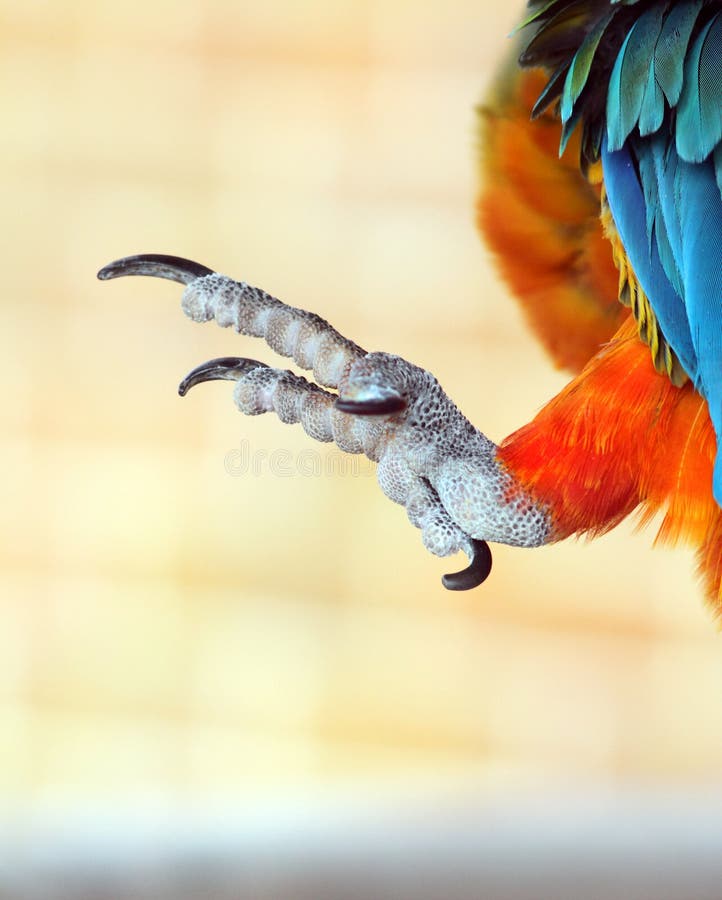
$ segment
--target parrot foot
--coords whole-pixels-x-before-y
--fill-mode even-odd
[[[314,383],[294,373],[243,357],[222,357],[202,364],[185,376],[178,389],[182,396],[197,383],[218,379],[235,381],[234,400],[239,410],[249,416],[273,411],[284,423],[299,423],[314,440],[336,443],[344,452],[363,453],[378,464],[377,476],[382,491],[395,502],[403,505],[412,524],[421,530],[424,546],[435,555],[447,556],[462,550],[469,556],[469,567],[441,579],[446,589],[465,590],[483,583],[492,568],[488,539],[520,546],[535,546],[547,542],[551,531],[550,518],[496,461],[496,445],[473,426],[454,405],[431,374],[396,355],[367,351],[343,336],[316,314],[288,306],[260,289],[219,274],[199,264],[176,257],[150,254],[129,257],[108,264],[97,275],[102,281],[130,274],[169,278],[186,286],[181,303],[184,313],[197,323],[214,319],[220,327],[232,327],[239,333],[262,338],[279,355],[292,358],[301,368],[313,371]]]

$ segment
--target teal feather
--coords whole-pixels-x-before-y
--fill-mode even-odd
[[[684,68],[684,83],[677,110],[676,146],[680,157],[689,162],[699,163],[705,160],[722,138],[722,93],[719,88],[722,81],[722,12],[718,12],[705,26],[696,38],[687,56]]]
[[[715,150],[713,156],[713,162],[715,167],[716,181],[722,197],[722,143],[720,143]]]
[[[611,151],[619,150],[639,121],[650,69],[652,68],[655,48],[662,26],[662,15],[666,6],[658,4],[643,13],[631,28],[620,50],[611,73],[606,107],[608,140]]]
[[[678,103],[683,83],[684,60],[691,34],[703,5],[703,0],[692,0],[674,4],[664,22],[655,50],[654,60],[655,76],[670,106],[673,107]]]
[[[665,108],[664,103],[664,95],[657,79],[654,58],[652,58],[639,116],[639,130],[641,135],[648,135],[658,131],[663,121]]]
[[[576,53],[568,70],[562,94],[560,110],[562,122],[566,123],[571,117],[574,105],[586,85],[595,54],[606,29],[615,13],[611,12],[598,21],[593,29],[589,32]]]
[[[701,2],[674,4],[666,16],[655,45],[649,68],[642,106],[639,112],[639,133],[643,135],[652,134],[660,128],[664,119],[664,101],[665,93],[660,82],[664,83],[670,103],[674,105],[677,101],[682,87],[682,73],[685,52],[690,33],[701,7]]]
[[[583,129],[580,161],[583,168],[599,159],[601,132],[605,134],[609,152],[616,152],[634,133],[646,138],[662,131],[675,133],[679,155],[688,161],[700,161],[714,149],[722,134],[722,109],[719,86],[722,76],[722,0],[533,0],[525,24],[530,25],[530,35],[519,59],[521,66],[543,66],[550,76],[532,112],[535,117],[557,101],[562,127],[560,150],[562,154],[576,125]]]

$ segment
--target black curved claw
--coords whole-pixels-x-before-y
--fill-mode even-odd
[[[492,555],[488,545],[484,540],[471,539],[472,553],[469,566],[464,570],[442,576],[442,585],[449,590],[466,590],[474,588],[483,583],[489,575],[492,567]]]
[[[195,385],[206,381],[217,380],[236,380],[257,367],[267,367],[265,363],[253,359],[236,357],[223,357],[210,360],[199,365],[186,375],[178,387],[178,392],[182,397]]]
[[[122,276],[137,275],[165,278],[182,284],[187,285],[198,278],[213,274],[213,270],[196,262],[179,257],[162,254],[138,254],[116,260],[103,267],[96,275],[101,280],[107,280]]]
[[[403,411],[406,407],[406,402],[401,396],[391,396],[386,398],[375,400],[357,401],[338,398],[335,403],[335,408],[342,412],[355,415],[368,416],[373,416],[388,415]]]

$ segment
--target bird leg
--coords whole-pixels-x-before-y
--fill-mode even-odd
[[[219,379],[235,381],[234,400],[240,411],[249,416],[274,411],[284,423],[299,423],[314,440],[334,442],[347,453],[363,453],[378,464],[377,477],[384,494],[405,507],[410,521],[421,530],[425,547],[437,556],[448,556],[462,549],[470,558],[469,568],[443,578],[445,587],[458,590],[477,586],[488,576],[492,564],[487,540],[519,546],[536,546],[550,540],[552,530],[549,514],[524,491],[496,458],[497,447],[464,417],[430,373],[393,354],[366,351],[346,338],[316,314],[288,306],[263,291],[186,260],[162,255],[139,255],[112,262],[98,273],[102,280],[128,275],[147,275],[171,279],[187,286],[182,297],[183,312],[197,323],[214,319],[220,327],[232,327],[239,333],[263,338],[278,355],[290,357],[302,368],[312,371],[316,384],[292,372],[246,358],[224,357],[202,364],[187,375],[178,389],[182,395],[199,382]]]

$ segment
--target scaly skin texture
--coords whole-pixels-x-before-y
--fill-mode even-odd
[[[292,357],[302,368],[311,369],[318,384],[339,390],[337,396],[288,371],[259,366],[238,378],[233,398],[244,415],[275,411],[284,423],[299,422],[313,439],[335,442],[344,452],[363,453],[378,464],[378,482],[388,498],[405,506],[413,524],[421,528],[425,547],[438,556],[446,556],[468,546],[468,537],[520,546],[537,546],[549,540],[548,516],[529,495],[516,487],[511,476],[496,461],[496,445],[472,425],[454,405],[431,374],[397,356],[385,353],[367,353],[315,314],[287,306],[259,289],[215,273],[192,281],[182,295],[182,309],[196,323],[214,319],[219,326],[264,339],[280,355]],[[335,402],[356,403],[384,401],[392,397],[403,399],[403,408],[389,415],[354,415],[339,411]]]

